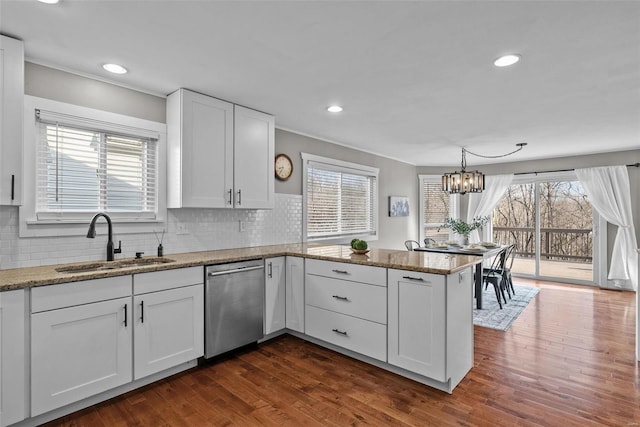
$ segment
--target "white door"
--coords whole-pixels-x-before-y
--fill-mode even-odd
[[[134,376],[135,380],[197,358],[204,354],[204,286],[200,284],[180,288],[134,296],[135,327],[134,338]]]
[[[182,207],[209,208],[232,208],[233,166],[233,104],[194,92],[183,90],[182,119],[182,153],[168,153],[169,158],[175,154],[182,157]]]
[[[274,202],[274,138],[275,132],[274,128],[275,122],[273,116],[236,105],[234,111],[234,172],[235,208],[273,208]]]
[[[296,257],[286,256],[286,290],[285,294],[286,298],[286,328],[303,333],[305,332],[304,316],[305,300],[304,291],[304,258]]]
[[[111,300],[37,313],[31,316],[31,397],[32,416],[38,415],[132,381],[132,348],[131,297]]]
[[[26,363],[25,359],[27,331],[25,329],[25,323],[26,311],[24,290],[15,290],[0,293],[0,427],[15,423],[24,419],[26,415],[25,389],[26,383]]]
[[[446,381],[446,367],[445,360],[446,348],[445,335],[446,331],[445,288],[445,280],[444,276],[390,269],[388,287],[388,363],[439,381]]]
[[[285,257],[277,257],[265,259],[265,314],[264,331],[265,335],[284,329],[286,325],[286,311],[285,307],[286,303],[285,295],[286,291],[285,266]]]

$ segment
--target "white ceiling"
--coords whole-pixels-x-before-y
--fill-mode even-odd
[[[461,146],[482,154],[495,155],[514,150],[517,142],[528,142],[526,149],[500,161],[468,157],[469,165],[615,151],[640,148],[640,2],[590,1],[386,1],[382,2],[344,1],[80,1],[62,0],[54,6],[31,0],[0,0],[0,32],[24,40],[26,60],[100,78],[162,96],[184,87],[274,114],[277,126],[419,165],[459,165]],[[495,68],[492,60],[507,51],[520,53],[523,61],[511,67]],[[122,64],[131,71],[122,77],[109,75],[99,67],[108,61]],[[333,102],[344,106],[344,113],[330,114],[324,109]]]

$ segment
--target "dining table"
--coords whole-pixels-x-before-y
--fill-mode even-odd
[[[416,251],[433,252],[451,254],[459,254],[482,257],[483,260],[490,259],[497,255],[508,246],[502,245],[497,244],[489,247],[482,246],[478,246],[474,249],[458,245],[447,245],[446,247],[434,246],[423,246],[412,249]],[[483,266],[483,262],[476,263],[474,278],[475,287],[476,309],[482,309],[482,296]]]

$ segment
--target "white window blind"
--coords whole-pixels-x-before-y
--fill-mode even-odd
[[[339,164],[345,162],[327,163],[328,159],[323,162],[308,161],[307,168],[305,191],[306,205],[306,232],[308,240],[346,236],[365,235],[375,235],[377,231],[377,168],[358,169]]]
[[[144,130],[46,111],[36,110],[37,138],[36,167],[36,215],[38,220],[57,218],[77,218],[100,211],[122,218],[155,218],[157,214],[157,147],[158,135]]]
[[[457,195],[450,195],[442,190],[441,176],[421,176],[421,192],[422,210],[421,215],[423,227],[422,232],[423,237],[434,239],[438,241],[444,241],[449,239],[450,230],[446,228],[440,228],[447,217],[458,217],[456,203]]]

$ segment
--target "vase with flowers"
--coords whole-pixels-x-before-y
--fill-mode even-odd
[[[442,228],[447,228],[451,229],[454,233],[459,234],[462,238],[462,245],[469,245],[469,236],[472,231],[481,228],[489,222],[491,216],[485,216],[483,217],[474,217],[471,222],[468,223],[462,219],[446,218],[445,222],[438,228],[438,232]]]

